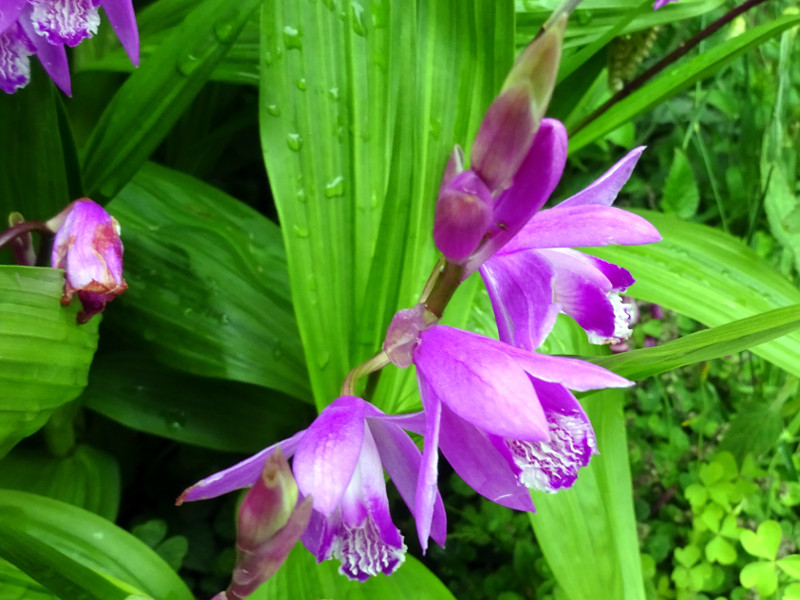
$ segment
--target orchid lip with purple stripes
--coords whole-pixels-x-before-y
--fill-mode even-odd
[[[554,207],[536,213],[514,237],[481,265],[480,271],[488,290],[497,321],[500,340],[531,351],[538,347],[552,328],[559,313],[569,314],[585,329],[592,343],[619,343],[630,335],[631,308],[620,296],[635,281],[628,270],[569,248],[612,244],[635,245],[659,241],[662,237],[651,224],[637,215],[611,206],[623,185],[627,182],[644,148],[640,147],[630,152],[588,187]]]
[[[385,468],[412,513],[416,516],[415,496],[421,460],[420,452],[402,427],[404,423],[419,420],[417,416],[388,416],[364,400],[351,396],[342,396],[324,409],[310,427],[230,468],[206,478],[185,491],[178,502],[210,498],[251,485],[256,481],[265,459],[279,447],[289,456],[294,456],[293,471],[302,497],[312,496],[313,510],[309,526],[302,538],[303,543],[320,561],[336,557],[341,563],[340,572],[352,579],[363,581],[378,573],[390,574],[403,562],[406,548],[401,534],[391,520],[383,473]],[[446,529],[444,507],[438,490],[421,509],[430,519],[423,535],[419,530],[421,547],[426,548],[429,536],[440,545],[444,544]]]
[[[534,511],[528,488],[551,491],[570,486],[596,449],[596,444],[590,423],[579,403],[570,392],[633,385],[629,381],[593,364],[574,359],[535,354],[480,335],[436,324],[421,332],[414,358],[426,420],[424,433],[425,443],[417,497],[417,526],[425,527],[423,507],[430,505],[430,497],[436,492],[437,452],[439,448],[459,475],[476,491],[496,503],[519,510]]]
[[[95,34],[100,22],[98,7],[102,6],[123,47],[133,63],[139,65],[139,40],[132,0],[4,0],[0,18],[0,88],[7,93],[12,93],[27,84],[30,76],[29,57],[35,54],[50,77],[65,94],[71,95],[71,86],[65,46],[74,46]]]

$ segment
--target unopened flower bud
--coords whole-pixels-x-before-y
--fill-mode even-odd
[[[214,598],[237,600],[248,597],[265,581],[275,574],[308,526],[312,510],[312,499],[310,495],[298,504],[298,488],[290,467],[281,449],[277,448],[266,460],[261,476],[248,492],[240,507],[238,518],[237,547],[238,553],[230,587]]]
[[[423,303],[413,307],[402,310],[395,314],[387,331],[383,349],[391,362],[399,368],[408,368],[413,362],[413,353],[419,342],[419,335],[427,326],[424,316],[425,307]]]
[[[103,311],[106,304],[128,288],[122,276],[122,258],[123,250],[118,222],[96,203],[87,198],[72,202],[64,211],[46,223],[49,229],[56,233],[51,256],[51,267],[65,269],[65,284],[62,304],[68,305],[76,292],[84,309],[78,314],[78,323],[85,323],[94,315]]]
[[[562,14],[553,21],[542,34],[532,41],[519,56],[514,66],[509,73],[502,87],[501,94],[520,85],[527,88],[533,117],[537,123],[543,118],[552,95],[557,77],[563,39],[567,23],[567,14]]]
[[[491,224],[492,218],[492,196],[486,185],[474,171],[470,170],[457,175],[440,193],[437,202],[434,226],[434,240],[438,249],[451,261],[456,262],[466,259],[479,245]]]

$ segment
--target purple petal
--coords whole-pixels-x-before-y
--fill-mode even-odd
[[[72,47],[76,46],[84,39],[92,37],[96,32],[100,22],[96,4],[93,0],[31,0],[32,11],[31,18],[34,30],[51,44],[56,45],[66,44]]]
[[[534,378],[548,382],[561,384],[569,389],[579,391],[585,391],[610,387],[628,387],[634,385],[634,383],[592,363],[577,359],[545,355],[518,350],[516,354],[516,358],[520,364]],[[522,439],[509,436],[505,437],[515,439]]]
[[[645,147],[641,146],[632,150],[624,157],[612,166],[609,170],[587,187],[558,205],[560,207],[570,207],[584,205],[596,205],[611,206],[622,188],[629,179]]]
[[[19,23],[13,21],[0,35],[0,89],[9,94],[15,93],[17,89],[25,86],[30,81],[30,57],[35,51],[35,47],[25,34]]]
[[[287,457],[292,456],[295,452],[299,442],[305,433],[304,429],[289,438],[271,446],[227,469],[214,474],[204,479],[185,490],[176,503],[180,504],[184,501],[192,501],[212,498],[239,489],[251,486],[260,476],[267,458],[279,446]]]
[[[30,9],[24,11],[19,21],[28,37],[35,47],[37,56],[44,69],[54,82],[67,96],[71,96],[71,87],[69,69],[65,50],[63,44],[57,45],[51,44],[41,36],[37,34],[29,17]]]
[[[438,451],[442,403],[433,390],[429,388],[426,381],[418,373],[418,383],[423,406],[427,418],[422,457],[415,498],[415,508],[413,512],[415,516],[418,534],[423,553],[427,550],[427,541],[431,534],[433,525],[435,498],[439,494],[437,482],[438,478]]]
[[[18,19],[23,9],[27,4],[29,0],[3,0],[0,3],[0,36],[7,31]]]
[[[547,414],[550,433],[550,440],[539,442],[505,441],[514,457],[514,461],[521,471],[519,477],[521,482],[529,488],[552,493],[572,486],[576,479],[580,468],[588,465],[591,455],[597,453],[595,436],[588,418],[577,400],[561,385],[536,381],[534,383]]]
[[[643,218],[630,212],[612,207],[591,205],[573,206],[566,206],[562,203],[553,208],[538,212],[518,234],[503,248],[501,252],[509,252],[528,249],[563,248],[602,246],[613,244],[630,245],[653,243],[662,239],[657,229]]]
[[[513,347],[488,338],[438,324],[423,332],[420,343],[415,353],[415,362],[419,376],[436,396],[462,418],[487,432],[503,437],[532,440],[546,439],[547,433],[546,421],[531,384],[525,373],[508,353]]]
[[[567,145],[567,137],[565,128],[560,122],[552,119],[543,120],[529,151],[517,172],[511,187],[502,193],[497,200],[493,217],[495,225],[491,231],[491,237],[465,265],[464,277],[475,271],[478,267],[510,240],[528,221],[531,217],[547,200],[559,181],[566,161]]]
[[[336,509],[351,481],[363,448],[366,425],[364,419],[363,400],[349,396],[342,396],[325,408],[306,431],[298,446],[293,463],[293,468],[299,489],[304,496],[313,495],[314,509],[325,515],[330,515]]]
[[[367,421],[373,433],[383,466],[394,483],[399,493],[412,513],[416,516],[415,496],[421,465],[421,453],[409,436],[396,425],[379,418],[372,418]],[[436,493],[433,499],[432,521],[430,537],[434,539],[440,546],[444,546],[446,535],[446,516],[441,496],[436,488]],[[426,507],[425,514],[430,513],[430,508]]]
[[[629,271],[622,267],[595,257],[588,255],[584,255],[588,260],[592,262],[595,268],[602,273],[605,278],[611,283],[613,289],[617,291],[623,292],[635,282]]]
[[[608,338],[613,337],[615,330],[615,310],[606,292],[593,283],[574,273],[560,270],[555,288],[557,301],[562,311],[577,321],[580,326],[585,330],[594,332],[599,336]]]
[[[492,197],[490,191],[474,171],[468,170],[456,176],[440,193],[437,200],[433,234],[436,247],[451,261],[459,261],[468,257],[478,246],[490,226],[492,219]]]
[[[102,5],[105,12],[118,38],[133,64],[139,66],[139,39],[137,26],[134,11],[131,0],[103,0]]]
[[[449,463],[464,481],[477,492],[493,502],[517,510],[533,512],[534,508],[529,491],[519,483],[516,473],[511,468],[511,456],[509,452],[502,454],[486,435],[477,428],[460,418],[445,406],[442,411],[440,446]]]
[[[480,271],[490,297],[498,328],[499,336],[502,341],[531,351],[538,347],[553,327],[558,313],[558,308],[553,301],[553,283],[555,274],[549,263],[543,259],[534,251],[511,253],[500,252],[481,266]]]

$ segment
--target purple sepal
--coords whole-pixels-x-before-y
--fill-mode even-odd
[[[438,249],[452,262],[458,262],[468,257],[478,246],[492,223],[492,198],[491,193],[483,181],[472,169],[457,175],[443,188],[438,197],[434,222],[434,240]]]
[[[503,192],[496,201],[492,218],[492,227],[489,232],[489,239],[465,262],[463,278],[475,271],[519,232],[532,216],[547,200],[559,181],[566,161],[567,143],[566,130],[560,122],[552,119],[543,119],[533,143],[517,173],[511,187]]]
[[[641,145],[628,153],[600,177],[581,191],[560,203],[560,207],[581,206],[592,204],[607,206],[612,205],[621,189],[629,179],[642,153],[646,147]]]
[[[3,0],[0,3],[0,36],[7,31],[18,19],[29,0]]]
[[[135,66],[139,66],[139,36],[133,6],[131,0],[103,0],[101,4],[118,38],[131,61]]]

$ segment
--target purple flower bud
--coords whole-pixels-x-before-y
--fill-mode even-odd
[[[434,240],[438,249],[444,254],[447,259],[456,262],[466,259],[480,244],[492,221],[492,200],[491,193],[479,176],[471,169],[454,177],[440,193],[437,202],[434,226]]]
[[[237,547],[238,553],[231,584],[219,597],[229,600],[237,600],[249,596],[265,581],[274,575],[283,563],[308,526],[312,510],[312,498],[308,496],[298,504],[298,488],[287,460],[282,451],[278,448],[266,460],[260,477],[246,495],[239,510],[238,521]]]
[[[94,315],[103,311],[105,305],[128,288],[122,276],[122,258],[123,250],[118,222],[96,203],[87,198],[75,201],[57,216],[47,222],[47,226],[56,233],[51,256],[51,267],[65,269],[65,284],[62,304],[68,305],[76,292],[84,309],[78,314],[78,323],[85,323]]]

